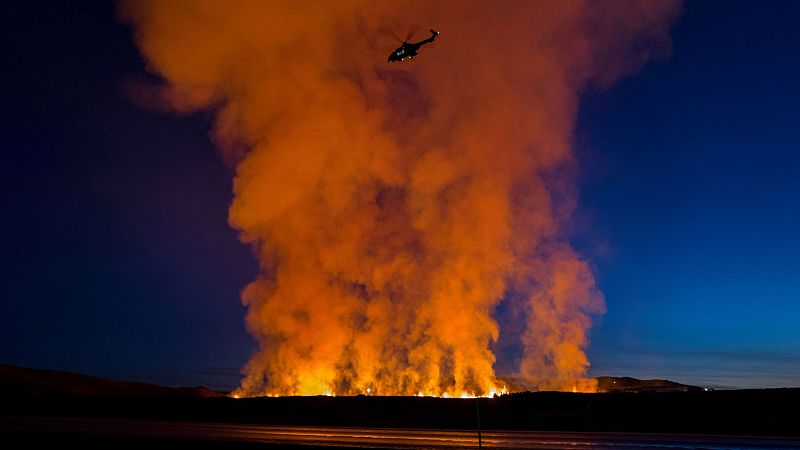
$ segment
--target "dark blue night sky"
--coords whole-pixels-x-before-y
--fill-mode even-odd
[[[0,192],[2,248],[0,263],[0,363],[78,371],[103,376],[176,385],[203,384],[218,388],[232,388],[255,345],[244,330],[239,290],[256,275],[257,263],[226,222],[232,174],[209,141],[210,118],[199,115],[179,117],[137,107],[126,94],[126,86],[147,75],[128,29],[116,21],[114,4],[22,3],[0,6],[3,38]],[[609,309],[595,324],[590,350],[591,374],[665,378],[711,386],[800,386],[800,113],[800,2],[702,2],[686,3],[684,15],[673,29],[673,57],[651,64],[607,91],[586,93],[575,139],[582,173],[575,245],[592,262]]]

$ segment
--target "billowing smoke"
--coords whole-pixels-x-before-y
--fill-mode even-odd
[[[502,387],[495,374],[493,345],[504,332],[504,342],[517,342],[515,376],[540,389],[592,390],[585,353],[591,313],[602,313],[605,305],[586,262],[569,246],[568,235],[575,198],[571,140],[580,94],[587,86],[604,87],[668,49],[668,31],[681,6],[671,1],[407,1],[403,2],[283,1],[151,1],[122,3],[119,14],[134,27],[137,42],[152,71],[164,79],[158,96],[178,112],[206,111],[215,114],[214,138],[236,170],[229,221],[257,251],[261,274],[243,290],[242,300],[248,307],[247,326],[260,345],[247,366],[240,391],[244,395],[374,394],[393,395],[484,395]],[[386,57],[399,44],[385,37],[387,28],[402,36],[412,23],[436,27],[442,34],[413,60],[390,66]],[[507,320],[499,324],[494,315],[502,302]],[[415,41],[429,36],[421,30]]]

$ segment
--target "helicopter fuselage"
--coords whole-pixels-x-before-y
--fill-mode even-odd
[[[415,43],[403,42],[401,46],[391,53],[388,58],[388,62],[400,62],[405,60],[414,58],[417,54],[419,48],[428,43],[433,42],[440,32],[431,29],[432,36],[429,38]]]

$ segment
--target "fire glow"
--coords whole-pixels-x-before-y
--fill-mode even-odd
[[[509,390],[504,386],[501,388],[492,388],[487,392],[480,395],[474,392],[462,392],[458,393],[444,392],[435,393],[431,392],[424,393],[419,391],[416,395],[418,397],[455,398],[467,399],[472,398],[493,398],[495,397],[509,394]],[[380,394],[370,388],[358,394],[367,396]],[[268,392],[261,393],[260,396],[271,397],[279,397],[283,394],[266,391]],[[330,391],[326,391],[320,394],[309,394],[312,395],[318,395],[332,397],[338,396],[335,392]],[[240,394],[237,392],[230,395],[233,398],[241,398]]]
[[[510,375],[537,389],[592,391],[596,384],[586,376],[589,315],[603,313],[604,304],[588,265],[569,244],[570,216],[575,207],[574,168],[571,140],[580,94],[587,85],[604,86],[635,70],[666,45],[669,27],[680,7],[673,1],[609,2],[405,2],[400,12],[393,2],[280,2],[156,1],[123,2],[119,14],[134,27],[138,46],[153,72],[163,77],[163,85],[150,89],[146,100],[181,112],[210,111],[215,114],[213,138],[236,168],[229,222],[258,253],[261,274],[242,291],[249,330],[260,346],[247,365],[238,395],[412,395],[462,398],[487,397],[508,392],[494,372],[498,356],[514,359]],[[397,45],[382,38],[381,28],[402,29],[414,22],[437,27],[443,34],[419,58],[387,68],[384,53]],[[515,348],[518,356],[505,356],[494,348]]]

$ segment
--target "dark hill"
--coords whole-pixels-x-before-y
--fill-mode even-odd
[[[72,372],[26,368],[8,365],[0,364],[0,396],[7,398],[30,398],[60,396],[133,397],[174,396],[197,397],[206,398],[223,396],[224,394],[202,387],[195,387],[171,388],[147,383],[120,381],[99,378]]]
[[[610,377],[604,376],[602,377],[597,377],[599,392],[660,392],[683,391],[701,391],[705,389],[697,386],[687,385],[668,380],[654,379],[644,380],[628,377]]]

